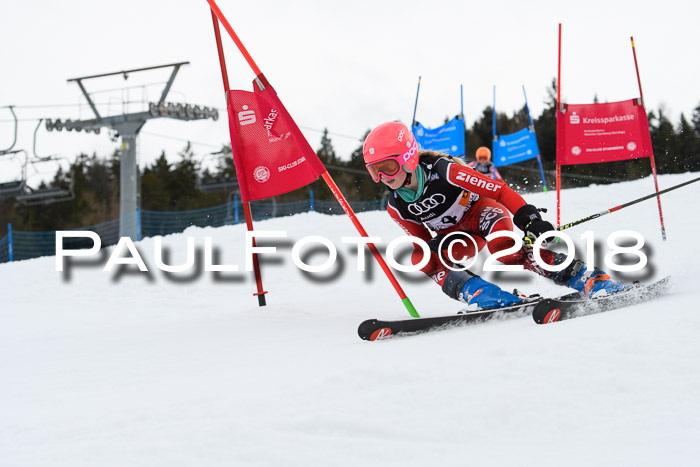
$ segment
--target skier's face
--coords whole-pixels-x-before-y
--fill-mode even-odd
[[[395,176],[391,177],[381,174],[380,175],[381,182],[393,190],[395,190],[403,186],[406,179],[407,173],[402,167],[399,172]]]

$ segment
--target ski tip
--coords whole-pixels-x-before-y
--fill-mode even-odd
[[[370,341],[381,340],[389,337],[392,333],[391,327],[378,327],[379,320],[375,319],[370,319],[362,322],[358,328],[358,334],[361,339]]]
[[[557,302],[553,300],[545,299],[537,305],[533,311],[532,318],[538,324],[546,324],[559,321],[562,316],[562,312]]]

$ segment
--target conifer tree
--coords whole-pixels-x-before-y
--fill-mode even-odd
[[[673,125],[664,113],[663,109],[658,109],[658,116],[653,112],[649,112],[650,131],[653,149],[657,165],[660,173],[678,173],[684,171],[678,166],[678,161],[673,153],[673,149],[675,145],[675,131]]]
[[[700,142],[694,129],[690,122],[681,113],[680,122],[676,130],[675,147],[675,152],[679,167],[684,171],[695,171],[700,169]]]

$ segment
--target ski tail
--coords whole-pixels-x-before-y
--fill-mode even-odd
[[[599,313],[640,303],[667,293],[670,288],[670,275],[657,281],[647,285],[641,284],[635,284],[631,287],[622,291],[597,298],[589,299],[584,298],[578,299],[545,299],[536,304],[532,312],[532,317],[537,324],[546,324],[583,316]]]

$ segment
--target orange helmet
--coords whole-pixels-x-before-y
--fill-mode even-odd
[[[481,162],[485,162],[490,161],[491,157],[491,151],[486,147],[481,147],[477,148],[475,156],[477,161]]]

